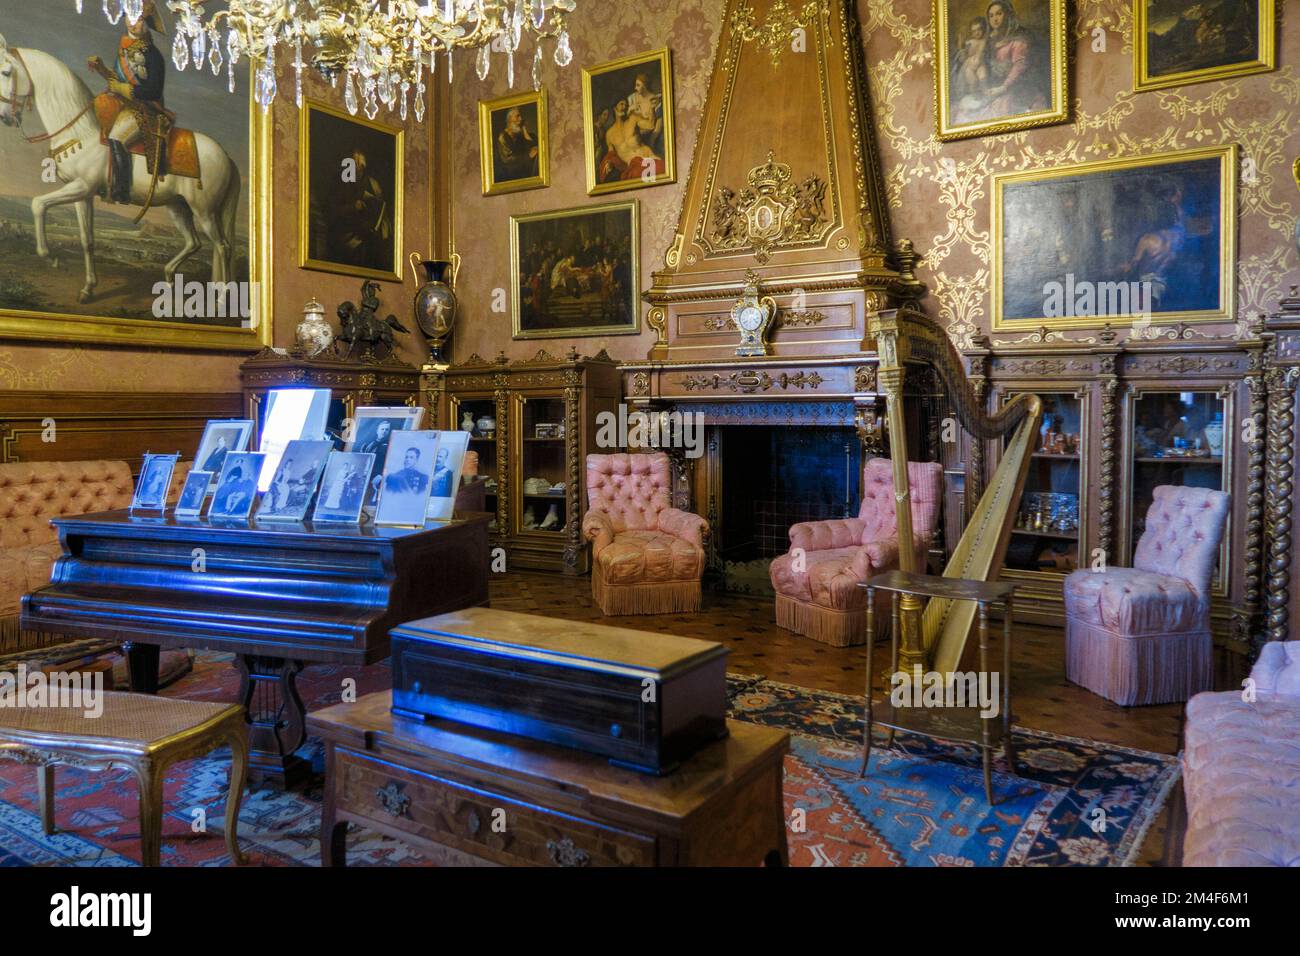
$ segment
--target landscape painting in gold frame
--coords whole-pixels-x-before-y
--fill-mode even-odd
[[[546,187],[549,183],[549,136],[545,89],[479,102],[480,157],[483,195],[490,196]]]
[[[513,338],[520,339],[635,334],[640,331],[639,294],[639,209],[636,199],[510,217]]]
[[[671,53],[665,48],[582,69],[585,158],[588,195],[596,195],[675,182],[676,173],[673,116],[674,108]]]
[[[308,269],[401,283],[404,170],[404,133],[402,129],[366,119],[320,101],[305,99],[299,111],[299,267]]]
[[[945,141],[998,134],[1066,122],[1069,117],[1067,32],[1067,0],[932,0],[932,32],[935,51],[935,107],[938,139]]]
[[[256,350],[271,344],[271,121],[252,99],[255,62],[237,72],[242,88],[230,94],[225,81],[196,71],[167,72],[166,103],[177,124],[169,147],[167,172],[154,187],[142,155],[134,156],[130,203],[108,202],[108,146],[102,142],[97,122],[122,104],[103,78],[116,65],[127,23],[110,24],[103,16],[81,16],[68,4],[33,4],[28,0],[0,0],[0,121],[0,280],[0,338],[187,349]],[[172,44],[172,27],[168,21],[144,30],[153,49],[167,60]],[[43,196],[41,226],[31,210],[36,198]],[[218,259],[212,236],[217,236],[226,252]],[[43,95],[54,88],[69,95]]]
[[[993,176],[992,188],[992,325],[994,331],[1097,328],[1107,325],[1231,322],[1235,304],[1237,145],[1233,144]]]
[[[1134,0],[1134,91],[1151,90],[1272,71],[1275,67],[1275,0],[1199,0],[1195,4],[1183,0]]]

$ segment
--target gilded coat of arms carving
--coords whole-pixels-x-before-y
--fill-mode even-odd
[[[810,175],[797,183],[792,181],[791,166],[775,161],[773,152],[769,150],[766,162],[751,169],[747,176],[748,186],[739,192],[724,186],[718,188],[713,207],[713,228],[709,238],[715,249],[731,251],[751,248],[759,264],[768,262],[774,248],[818,240],[828,219],[825,208],[826,182],[816,175]]]

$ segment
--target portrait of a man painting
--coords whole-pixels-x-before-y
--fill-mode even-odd
[[[484,195],[494,195],[543,187],[549,184],[548,131],[545,90],[479,102],[480,150]]]
[[[234,71],[237,92],[227,91],[227,77],[175,69],[172,63],[173,23],[163,3],[146,2],[137,20],[124,16],[114,27],[95,8],[80,16],[72,4],[0,0],[0,307],[0,333],[11,336],[102,342],[213,347],[256,347],[261,339],[251,320],[258,280],[254,199],[262,183],[260,123],[250,109],[249,74],[244,65]],[[186,295],[161,294],[174,287]]]
[[[511,251],[515,285],[513,301],[514,337],[520,339],[562,336],[633,333],[639,331],[638,292],[638,214],[635,200],[561,211],[511,217]]]
[[[1065,0],[934,0],[934,18],[936,58],[936,110],[939,138],[947,140],[1005,132],[1062,122],[1068,118],[1065,34],[1066,30]]]
[[[673,103],[671,57],[667,48],[606,63],[583,71],[584,115],[588,193],[592,195],[671,182],[676,178],[673,133]]]
[[[1236,147],[1226,146],[993,177],[994,328],[1082,328],[1125,323],[1147,316],[1153,321],[1227,321],[1233,306],[1234,288]]]
[[[1136,0],[1135,88],[1140,90],[1221,79],[1272,70],[1274,66],[1274,0]]]
[[[404,132],[400,129],[357,117],[322,103],[306,100],[300,112],[299,135],[299,265],[306,268],[384,280],[400,281]]]

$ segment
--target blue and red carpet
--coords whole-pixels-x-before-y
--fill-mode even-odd
[[[858,779],[862,700],[857,698],[771,682],[756,676],[729,678],[732,718],[788,729],[793,735],[784,775],[791,864],[802,866],[1114,866],[1130,864],[1178,776],[1176,757],[1023,729],[1015,729],[1018,777],[998,763],[993,784],[1000,803],[990,808],[985,801],[978,753],[972,748],[899,733],[892,751],[884,750],[884,736],[875,742],[868,776]],[[56,834],[46,837],[40,827],[34,768],[0,759],[0,866],[135,866],[140,856],[136,785],[126,772],[92,773],[62,766],[56,771]],[[221,834],[229,752],[220,751],[170,768],[166,783],[162,860],[163,866],[220,866],[228,863]],[[323,748],[312,739],[305,749],[318,775],[309,787],[289,794],[264,789],[246,795],[241,812],[240,844],[255,865],[317,865]],[[349,677],[360,695],[390,687],[389,669],[383,664],[371,667],[311,666],[298,683],[309,711],[337,702]],[[239,681],[227,658],[201,654],[192,673],[165,690],[167,696],[234,702]],[[349,836],[349,865],[424,865],[422,857],[396,840],[358,829]]]

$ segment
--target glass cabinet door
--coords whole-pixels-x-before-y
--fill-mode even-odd
[[[519,433],[516,440],[520,448],[515,511],[515,532],[559,535],[565,531],[568,519],[565,480],[565,400],[560,397],[522,397],[519,402]]]
[[[1144,391],[1135,394],[1132,406],[1132,464],[1129,494],[1130,535],[1129,546],[1130,560],[1145,529],[1146,516],[1153,499],[1153,491],[1157,486],[1170,485],[1224,490],[1226,449],[1231,447],[1230,412],[1225,399],[1218,392],[1196,391]],[[1225,530],[1225,549],[1229,536]]]
[[[488,397],[471,399],[467,398],[453,397],[450,406],[452,420],[450,427],[471,433],[469,449],[479,455],[478,475],[485,477],[486,510],[496,516],[497,506],[497,478],[496,406],[495,399]],[[494,516],[488,530],[497,531],[496,520]]]
[[[1043,422],[1037,437],[1005,561],[1007,570],[1065,575],[1079,567],[1084,516],[1081,504],[1086,444],[1084,399],[1077,393],[1056,393],[1034,390],[1044,404]],[[1003,400],[1008,402],[1017,393],[1008,393]]]

